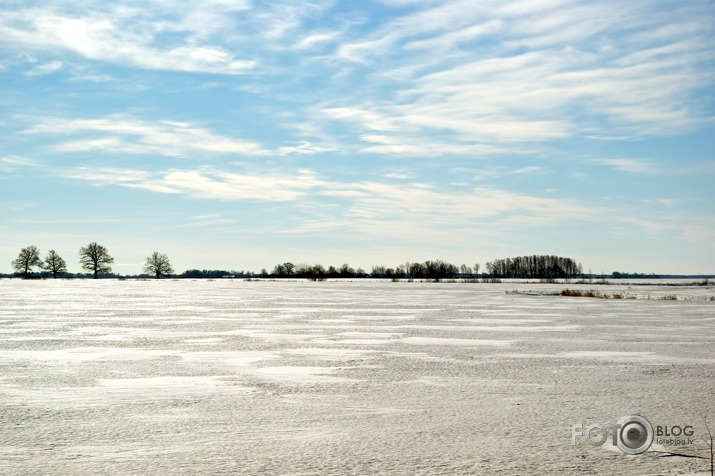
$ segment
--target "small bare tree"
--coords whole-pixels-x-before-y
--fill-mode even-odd
[[[82,268],[93,273],[95,279],[97,279],[99,273],[108,273],[112,271],[112,267],[108,266],[114,262],[114,258],[109,255],[108,251],[105,247],[100,245],[95,242],[91,242],[87,247],[80,248],[79,252]]]
[[[54,279],[56,279],[58,274],[62,273],[67,271],[66,263],[65,260],[58,255],[55,250],[50,250],[47,256],[42,264],[42,268],[52,273]]]
[[[162,276],[166,276],[173,273],[174,271],[170,263],[168,256],[155,251],[148,257],[146,259],[144,266],[144,272],[155,275],[158,280]]]
[[[17,259],[15,259],[12,263],[13,268],[19,273],[20,273],[23,279],[30,279],[32,272],[32,268],[37,267],[41,267],[40,252],[36,246],[32,245],[21,249]]]

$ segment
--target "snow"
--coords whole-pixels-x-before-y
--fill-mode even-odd
[[[585,471],[613,474],[699,474],[708,468],[706,460],[679,457],[659,458],[655,452],[628,458],[609,446],[571,445],[571,424],[609,423],[638,412],[656,425],[693,425],[700,443],[667,449],[687,454],[704,455],[702,415],[714,416],[707,400],[715,391],[715,304],[707,300],[715,294],[713,287],[667,286],[651,281],[643,287],[521,283],[488,284],[357,281],[302,282],[57,280],[39,281],[0,280],[0,473],[5,474],[325,474],[571,474]],[[677,294],[679,301],[612,300],[504,293],[515,289],[543,294],[567,287],[633,293],[646,298]]]

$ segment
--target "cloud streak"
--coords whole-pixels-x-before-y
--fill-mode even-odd
[[[645,14],[648,2],[626,5],[609,2],[590,4],[570,1],[534,2],[527,7],[524,2],[505,2],[476,6],[471,2],[452,1],[385,24],[366,40],[340,46],[334,58],[369,65],[362,67],[375,82],[386,76],[400,79],[392,97],[380,101],[370,100],[359,94],[319,111],[328,119],[346,122],[361,130],[363,137],[376,133],[384,134],[383,145],[362,149],[366,152],[421,155],[409,145],[429,134],[441,134],[458,148],[440,153],[440,147],[424,147],[422,155],[431,156],[469,151],[478,156],[483,145],[511,145],[523,142],[538,143],[589,135],[594,129],[609,130],[609,135],[646,136],[680,133],[708,120],[699,109],[696,92],[712,82],[713,41],[706,37],[707,21],[694,19],[684,6],[669,16]],[[395,74],[374,72],[387,59]],[[447,54],[435,57],[435,49]]]
[[[99,151],[112,154],[154,154],[166,156],[185,156],[198,153],[225,154],[264,155],[270,153],[258,143],[246,141],[215,134],[207,129],[187,122],[169,121],[164,120],[155,122],[144,121],[126,116],[111,116],[106,118],[92,119],[76,119],[54,118],[40,120],[21,133],[26,134],[52,136],[74,136],[74,138],[60,141],[51,147],[55,152],[95,152]]]
[[[343,149],[371,154],[429,157],[462,154],[479,156],[518,152],[524,143],[537,150],[541,144],[572,138],[642,137],[688,131],[709,120],[697,101],[697,92],[712,83],[715,45],[709,31],[706,2],[673,5],[668,14],[656,10],[651,1],[625,3],[612,0],[595,3],[572,0],[471,2],[462,0],[416,3],[408,15],[394,15],[392,3],[375,18],[353,7],[329,3],[314,4],[230,2],[217,0],[179,6],[161,0],[143,8],[129,1],[111,7],[89,0],[82,9],[62,0],[47,7],[18,8],[0,17],[0,33],[7,49],[70,52],[81,58],[133,68],[249,76],[239,87],[254,94],[280,94],[296,102],[312,127],[322,132],[341,124],[344,130],[329,141]],[[303,99],[294,97],[292,82],[279,81],[288,71],[299,81],[316,81],[327,86],[325,94],[318,87]],[[297,146],[285,146],[278,154],[302,154],[311,149],[324,152],[325,146],[311,146],[307,137],[296,137]],[[33,68],[28,74],[44,74],[72,68],[56,57]],[[385,139],[364,147],[363,138],[379,134]],[[77,143],[75,147],[90,147],[101,143]]]
[[[326,179],[307,169],[296,170],[289,174],[261,173],[231,173],[207,167],[199,169],[174,169],[162,172],[149,172],[135,169],[95,168],[79,167],[63,173],[65,177],[90,183],[96,186],[116,186],[147,190],[158,193],[186,195],[193,198],[227,201],[259,201],[292,202],[299,209],[309,203],[333,203],[340,206],[342,216],[351,223],[414,220],[431,223],[468,224],[476,220],[523,215],[537,217],[544,221],[582,220],[594,217],[594,209],[559,199],[538,197],[486,187],[464,189],[456,193],[452,190],[438,190],[427,184],[415,182],[405,184],[401,178],[396,182],[340,182]]]

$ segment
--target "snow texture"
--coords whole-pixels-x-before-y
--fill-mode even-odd
[[[706,460],[676,457],[662,458],[654,450],[636,457],[571,439],[572,424],[613,423],[624,415],[641,414],[655,425],[693,425],[698,442],[667,450],[705,456],[703,414],[715,423],[712,401],[715,389],[715,304],[706,300],[715,293],[711,287],[634,286],[630,292],[645,296],[678,295],[680,301],[595,299],[540,295],[566,286],[531,283],[479,284],[464,283],[171,281],[60,280],[36,281],[0,280],[0,474],[337,474],[675,474],[703,472],[708,468]],[[603,292],[625,291],[625,286],[602,286]],[[504,293],[514,289],[539,292],[532,295]]]

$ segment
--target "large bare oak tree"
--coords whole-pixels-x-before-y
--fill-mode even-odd
[[[55,250],[50,250],[47,256],[42,264],[43,269],[49,271],[53,276],[56,280],[58,274],[62,273],[67,271],[66,263],[65,260],[58,255]]]
[[[41,266],[40,251],[36,246],[32,245],[21,249],[17,259],[12,262],[13,267],[17,272],[21,274],[22,278],[27,279],[31,277],[32,272],[32,268]]]
[[[93,273],[95,279],[97,279],[99,273],[108,273],[112,271],[112,267],[108,266],[114,262],[114,258],[109,255],[108,251],[105,247],[100,245],[95,242],[91,242],[88,246],[80,248],[79,252],[82,268]]]
[[[168,256],[155,251],[147,258],[144,267],[144,272],[155,275],[158,280],[162,276],[166,276],[173,273],[174,271],[170,263]]]

